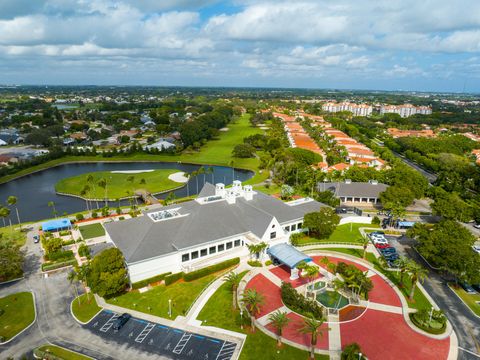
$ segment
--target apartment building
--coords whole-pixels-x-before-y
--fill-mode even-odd
[[[401,105],[382,105],[380,109],[380,114],[383,115],[387,113],[395,113],[399,115],[403,118],[418,114],[427,115],[432,113],[431,107],[425,106],[415,106],[411,104],[405,104]]]
[[[371,115],[373,108],[371,105],[365,104],[358,104],[346,102],[339,103],[333,102],[328,102],[322,105],[322,110],[324,111],[331,112],[336,113],[334,112],[347,111],[352,112],[356,116],[367,116]]]

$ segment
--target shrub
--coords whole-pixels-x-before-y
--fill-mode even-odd
[[[187,281],[191,281],[208,275],[233,266],[239,264],[240,260],[238,257],[236,258],[230,259],[210,266],[191,272],[184,275],[184,280]]]
[[[90,258],[90,251],[89,247],[85,244],[83,244],[79,246],[78,251],[79,256],[84,257]]]
[[[239,144],[234,147],[234,148],[232,152],[232,156],[238,158],[250,158],[254,157],[255,153],[255,149],[252,145],[248,144]]]
[[[262,263],[260,261],[256,260],[250,260],[246,262],[249,263],[247,264],[253,267],[262,267]]]
[[[165,279],[165,285],[169,285],[179,280],[183,277],[184,273],[182,272],[178,273],[176,273],[165,276],[164,281]]]
[[[76,214],[76,220],[79,221],[84,220],[84,215],[80,213],[78,214]]]
[[[122,209],[121,208],[117,208],[116,211],[116,213],[120,215],[121,213],[122,215]]]
[[[51,252],[45,255],[45,258],[50,261],[63,261],[73,259],[74,257],[73,251],[69,250],[65,251],[60,251]]]
[[[124,216],[120,216],[119,219],[119,220],[123,220],[126,218]]]
[[[305,235],[302,233],[295,233],[290,235],[290,241],[291,245],[296,246],[298,246],[299,242],[299,240]]]
[[[2,316],[5,312],[5,310],[0,308],[0,316]]]
[[[92,216],[93,218],[97,218],[98,217],[98,213],[94,211],[93,213],[92,211]]]
[[[372,220],[372,224],[377,225],[379,225],[381,221],[380,220],[378,216],[374,216]]]
[[[421,311],[418,312],[409,314],[409,316],[412,322],[419,328],[429,333],[434,334],[441,334],[445,332],[446,328],[446,318],[445,320],[439,319],[433,319],[438,326],[431,326],[428,322],[423,321]]]
[[[42,264],[42,271],[48,271],[57,269],[68,266],[77,264],[77,263],[76,259],[71,259],[73,260],[70,260],[62,262],[50,264],[46,263]]]
[[[63,241],[62,245],[64,246],[74,244],[75,242],[75,240],[73,239],[67,241]]]
[[[65,231],[60,231],[59,234],[61,236],[66,236],[71,235],[71,232],[67,230],[63,230]]]
[[[160,274],[150,278],[145,279],[141,281],[134,283],[131,284],[132,289],[137,289],[142,288],[152,283],[158,282],[164,280],[164,279],[166,276],[171,274],[171,272],[167,272],[167,273]]]
[[[265,263],[265,266],[268,266],[272,264],[272,261],[271,260],[267,260]]]
[[[306,298],[300,294],[294,289],[290,283],[286,282],[282,282],[281,291],[281,297],[284,304],[292,310],[302,315],[307,316],[312,316],[320,320],[323,316],[323,312],[321,308],[316,301],[312,300]]]

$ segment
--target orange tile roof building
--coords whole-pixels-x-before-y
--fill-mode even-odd
[[[431,130],[402,130],[395,128],[388,128],[387,130],[388,134],[392,136],[393,138],[408,137],[434,137],[437,135]]]

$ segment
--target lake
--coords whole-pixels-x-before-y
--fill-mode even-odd
[[[108,163],[104,162],[97,163],[87,163],[67,164],[48,169],[16,179],[7,183],[0,185],[0,202],[6,204],[7,197],[12,195],[18,197],[18,205],[21,221],[36,221],[53,217],[52,208],[47,205],[52,200],[58,213],[60,216],[65,212],[69,214],[86,210],[85,201],[81,199],[55,194],[55,185],[60,179],[95,171],[114,171],[160,169],[176,169],[190,173],[199,169],[202,165],[197,165],[181,163],[155,162]],[[233,180],[245,181],[252,177],[254,173],[247,170],[241,170],[220,166],[212,166],[213,174],[203,174],[189,180],[188,189],[190,195],[197,194],[197,182],[199,192],[205,181],[209,182],[231,184]],[[187,185],[182,188],[174,191],[177,197],[187,197]],[[12,208],[11,216],[12,222],[16,223],[16,216]],[[117,207],[117,202],[112,202],[109,207]],[[121,205],[128,205],[128,200],[121,201]],[[157,198],[165,198],[167,194],[157,195]]]

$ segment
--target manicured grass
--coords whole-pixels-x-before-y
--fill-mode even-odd
[[[105,230],[101,224],[99,223],[95,223],[89,225],[79,226],[79,230],[84,240],[102,236],[106,235],[105,234]]]
[[[322,250],[333,251],[343,253],[357,257],[363,259],[363,249],[345,248],[320,248],[317,250]],[[377,263],[377,261],[375,257],[371,252],[367,252],[365,261],[366,260],[371,263],[373,264]]]
[[[258,185],[254,186],[254,190],[257,190],[270,195],[279,194],[281,191],[281,187],[275,184],[271,184],[268,188],[264,185]]]
[[[89,300],[87,294],[83,294],[76,298],[72,302],[72,311],[76,318],[82,322],[87,322],[91,320],[101,309],[97,304],[95,298],[93,294],[89,294]]]
[[[245,325],[243,331],[240,327],[241,320],[239,310],[233,310],[232,305],[232,293],[225,283],[212,295],[196,319],[203,321],[203,325],[216,327],[247,334],[247,338],[240,356],[241,360],[274,359],[286,360],[295,359],[308,359],[308,352],[284,344],[280,349],[276,345],[276,340],[270,337],[257,329],[254,334],[249,331],[249,320],[246,314],[242,315]],[[325,355],[316,355],[316,359],[328,359],[329,357]],[[247,271],[241,274],[245,275]]]
[[[480,316],[480,304],[476,302],[480,302],[480,294],[469,294],[464,291],[461,287],[450,286],[450,287],[463,301],[476,315]]]
[[[172,319],[174,319],[179,315],[185,315],[189,307],[200,293],[210,282],[216,278],[215,273],[190,282],[185,282],[182,280],[168,286],[162,285],[156,286],[152,289],[143,293],[136,291],[132,291],[112,299],[107,300],[108,303],[143,312],[166,318],[168,318],[168,300],[172,299]]]
[[[106,197],[110,199],[115,199],[130,196],[138,189],[144,189],[151,193],[157,193],[167,191],[181,186],[182,184],[169,179],[168,176],[179,171],[175,169],[159,169],[151,172],[146,172],[133,174],[125,173],[113,173],[109,171],[93,172],[67,178],[60,180],[55,186],[56,192],[71,194],[80,196],[82,190],[87,183],[88,185],[87,177],[91,175],[93,179],[94,186],[90,184],[91,191],[82,196],[91,199],[103,199]],[[103,188],[97,185],[100,179],[107,179],[107,191],[106,195]],[[126,180],[132,176],[134,177],[133,184]],[[146,182],[143,184],[143,179]]]
[[[12,241],[22,246],[25,244],[26,240],[26,232],[21,232],[19,229],[17,224],[16,224],[11,227],[10,226],[2,227],[0,229],[0,242],[6,241]]]
[[[330,237],[326,239],[317,239],[306,235],[299,239],[299,245],[311,243],[354,243],[361,244],[362,238],[359,228],[366,227],[371,227],[375,228],[379,226],[375,225],[367,224],[345,224],[343,225],[338,225]]]
[[[0,309],[5,310],[4,314],[0,316],[0,337],[2,337],[4,341],[8,340],[17,334],[33,322],[35,318],[35,312],[33,299],[33,295],[29,292],[20,292],[1,298],[0,299]]]
[[[169,162],[179,162],[211,165],[230,166],[233,159],[233,166],[239,168],[248,169],[256,172],[256,175],[247,182],[253,184],[261,182],[268,178],[268,171],[260,172],[258,168],[259,162],[257,158],[242,159],[232,158],[231,153],[235,145],[243,142],[243,138],[254,134],[263,133],[263,130],[256,127],[252,127],[249,122],[250,115],[245,114],[228,124],[229,131],[221,132],[218,138],[210,141],[197,152],[189,153],[185,152],[179,155],[160,154],[156,155],[141,153],[131,155],[129,154],[107,158],[100,156],[67,156],[25,169],[14,174],[1,177],[0,183],[2,183],[30,173],[66,163],[85,162],[134,162],[138,161],[149,162],[158,162],[162,161]]]
[[[37,349],[39,350],[50,354],[51,354],[65,360],[90,360],[93,358],[88,357],[76,352],[71,351],[67,349],[54,345],[44,345]]]

